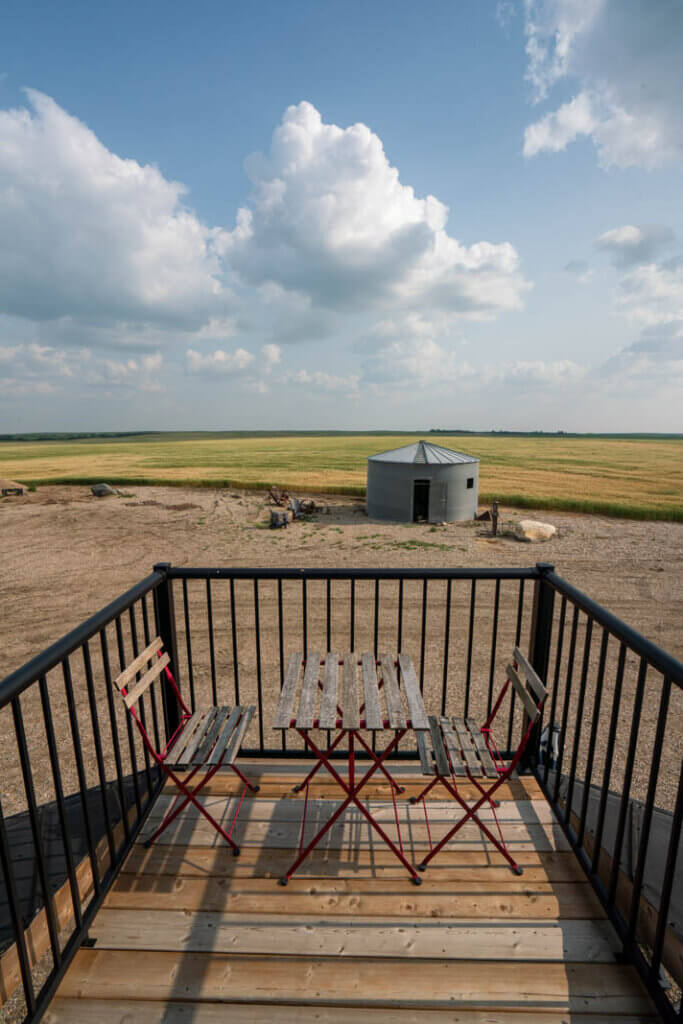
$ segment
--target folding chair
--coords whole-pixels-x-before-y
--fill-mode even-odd
[[[435,776],[419,796],[410,798],[411,804],[422,800],[430,839],[430,852],[417,867],[423,871],[432,859],[468,821],[473,820],[504,857],[518,876],[524,872],[508,851],[495,811],[499,803],[493,799],[494,794],[513,774],[523,754],[547,696],[547,689],[525,656],[516,646],[513,653],[513,664],[507,665],[507,677],[494,706],[481,728],[471,719],[429,716],[430,733],[416,733],[423,774]],[[514,755],[506,766],[493,735],[492,725],[510,685],[523,705],[524,713],[521,741]],[[432,845],[425,797],[440,782],[466,813],[436,845]],[[481,820],[477,813],[485,803],[491,807],[499,836],[499,841]],[[480,795],[470,807],[458,791],[458,780],[472,783]]]
[[[191,802],[231,847],[236,857],[241,850],[231,837],[247,789],[256,793],[260,787],[250,783],[234,763],[255,710],[254,706],[229,706],[211,707],[191,712],[183,700],[180,690],[169,668],[170,657],[163,649],[163,642],[158,636],[114,681],[141,735],[144,744],[154,760],[180,791],[161,824],[144,844],[149,847]],[[145,727],[143,706],[136,711],[135,705],[163,672],[170,686],[180,709],[180,723],[164,748],[158,752]],[[238,805],[227,833],[197,798],[199,793],[225,763],[245,783]],[[202,779],[191,789],[189,784],[202,767],[207,769]],[[189,770],[189,774],[183,782],[176,773],[182,770]]]

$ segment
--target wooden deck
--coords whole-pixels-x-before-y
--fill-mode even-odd
[[[311,858],[285,889],[277,884],[297,845],[304,796],[293,796],[291,786],[302,774],[292,766],[246,763],[245,772],[262,784],[258,796],[244,799],[237,831],[243,854],[235,859],[197,812],[184,813],[151,850],[136,845],[91,929],[94,948],[81,948],[63,981],[45,1019],[52,1024],[212,1024],[222,1021],[338,1024],[535,1024],[564,1022],[633,1024],[658,1018],[633,968],[615,962],[616,937],[535,782],[524,779],[504,787],[499,815],[505,836],[525,872],[516,878],[497,852],[490,852],[477,827],[468,825],[426,871],[422,887],[415,887],[393,855],[381,845],[355,809],[330,832],[325,848]],[[411,767],[399,810],[408,857],[417,856],[429,845],[423,810],[404,801],[424,784]],[[204,792],[214,815],[228,821],[239,785],[234,775],[217,775]],[[310,788],[309,829],[327,817],[336,797],[334,785],[322,779]],[[437,794],[428,801],[432,840],[443,834],[455,810]],[[386,786],[379,784],[365,791],[389,830],[395,830],[393,807]],[[148,834],[173,798],[170,789],[159,800],[146,827]]]

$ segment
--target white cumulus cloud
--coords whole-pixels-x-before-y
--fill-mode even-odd
[[[683,4],[672,0],[524,0],[527,65],[527,74],[536,104],[544,101],[559,82],[568,83],[576,90],[574,97],[526,128],[523,152],[530,157],[544,151],[558,152],[580,136],[593,139],[601,166],[638,166],[651,168],[683,159],[683,117],[680,100],[683,90]]]
[[[390,307],[445,309],[455,316],[485,317],[520,307],[527,284],[520,272],[517,252],[510,243],[477,242],[467,247],[446,232],[448,208],[434,196],[418,197],[411,187],[400,182],[398,170],[389,163],[380,138],[362,123],[343,128],[326,122],[308,101],[288,108],[274,133],[269,155],[254,154],[247,165],[253,184],[253,197],[238,215],[237,226],[225,244],[225,256],[244,281],[257,286],[270,285],[303,295],[315,307],[338,311],[377,310]]]

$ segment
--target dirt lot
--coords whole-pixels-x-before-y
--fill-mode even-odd
[[[277,531],[267,529],[269,506],[264,493],[171,488],[136,488],[134,493],[102,499],[92,497],[87,487],[46,487],[26,496],[0,499],[0,662],[3,674],[14,669],[149,572],[155,561],[169,561],[178,565],[418,567],[457,566],[527,566],[539,560],[552,561],[561,574],[679,659],[683,654],[683,524],[617,520],[584,515],[504,511],[504,517],[525,516],[553,523],[559,532],[551,542],[526,544],[507,539],[492,539],[485,524],[450,524],[446,526],[380,524],[367,519],[362,500],[322,497],[330,511]]]
[[[0,665],[9,673],[147,574],[158,560],[193,566],[354,566],[358,567],[529,566],[540,560],[555,562],[558,572],[678,658],[683,652],[681,614],[683,591],[683,524],[616,520],[572,514],[544,514],[539,517],[557,526],[557,534],[550,542],[526,543],[491,536],[489,523],[396,525],[369,521],[361,499],[321,497],[330,510],[275,531],[268,528],[270,506],[265,493],[137,487],[134,492],[97,500],[86,487],[44,487],[36,493],[0,501]],[[514,643],[518,583],[502,584],[494,671],[492,654],[494,583],[478,584],[470,688],[467,646],[471,626],[470,583],[453,585],[447,691],[449,713],[462,713],[464,694],[471,691],[470,712],[482,719]],[[206,586],[201,581],[188,584],[196,703],[231,703],[235,677],[228,582],[213,584],[214,648],[209,645]],[[440,581],[430,585],[425,640],[421,645],[422,583],[405,583],[401,648],[423,663],[426,705],[438,709],[442,698],[446,585]],[[259,591],[263,718],[251,724],[246,746],[279,744],[280,736],[269,729],[279,689],[278,614],[275,584],[266,582]],[[241,703],[257,703],[261,684],[256,670],[254,591],[249,581],[235,584]],[[574,676],[566,741],[571,751],[576,721],[584,724],[577,765],[583,767],[591,719],[600,644],[597,630],[592,644],[583,714],[577,712],[578,681],[587,630],[583,616],[577,632]],[[39,803],[54,799],[36,686],[21,699]],[[5,814],[23,810],[23,791],[10,710],[0,712],[2,798]],[[658,714],[661,677],[649,673],[634,774],[634,795],[644,796]],[[637,659],[629,656],[622,694],[612,781],[616,789],[625,769],[638,666]],[[89,786],[98,783],[82,657],[74,655],[71,665]],[[296,581],[283,584],[284,652],[302,649],[301,585]],[[398,584],[382,584],[378,617],[380,650],[396,649]],[[332,650],[348,649],[350,596],[347,582],[332,585]],[[324,583],[310,583],[307,603],[308,648],[325,645],[326,597]],[[360,583],[355,588],[355,647],[372,644],[374,584]],[[672,694],[664,752],[665,764],[676,764],[683,742],[683,695]],[[63,683],[57,669],[47,677],[57,733],[69,737],[70,727]],[[602,738],[593,778],[599,782],[613,682],[619,645],[612,644],[608,652]],[[91,646],[97,705],[104,710],[109,699],[97,640]],[[182,595],[178,595],[180,677],[187,690],[189,671],[184,639]],[[556,719],[561,719],[571,628],[571,609],[566,625]],[[661,772],[657,801],[669,807],[675,797],[675,772]],[[66,792],[77,791],[78,782],[67,739],[62,770]],[[519,634],[523,646],[529,634],[531,598],[527,588]],[[104,755],[107,778],[115,777],[111,747],[106,741]],[[109,639],[113,665],[117,668],[116,638]],[[507,521],[525,515],[506,508]],[[216,700],[212,696],[212,676],[219,682]],[[118,707],[119,731],[126,727]],[[126,658],[130,658],[130,637],[126,639]]]

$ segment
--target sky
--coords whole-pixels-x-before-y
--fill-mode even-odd
[[[271,0],[119,1],[115,4],[4,0],[0,14],[0,432],[235,429],[683,431],[683,2],[679,0]]]

